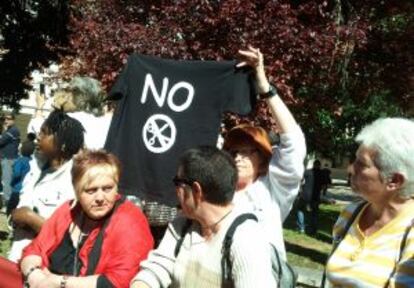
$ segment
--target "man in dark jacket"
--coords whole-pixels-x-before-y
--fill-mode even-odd
[[[4,115],[3,133],[0,136],[0,154],[2,175],[3,193],[4,205],[6,207],[11,195],[11,188],[12,166],[15,160],[18,156],[18,148],[20,141],[20,133],[15,124],[15,114],[7,112]]]
[[[297,206],[297,224],[299,229],[301,233],[305,233],[305,214],[308,219],[306,222],[308,222],[307,232],[312,235],[312,234],[316,234],[317,230],[318,218],[320,199],[322,187],[322,183],[321,162],[316,159],[313,163],[313,168],[305,171],[304,176],[303,182],[302,189]]]

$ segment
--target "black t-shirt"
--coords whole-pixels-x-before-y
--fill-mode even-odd
[[[250,71],[245,69],[235,69],[235,61],[175,61],[140,55],[131,55],[125,67],[111,91],[110,96],[114,99],[120,99],[113,117],[105,148],[116,155],[122,163],[122,176],[120,182],[120,192],[127,194],[136,195],[148,200],[153,200],[174,207],[177,202],[172,181],[177,169],[177,160],[186,149],[200,145],[216,145],[218,138],[222,113],[228,111],[243,114],[249,113],[254,103],[254,89],[251,83]]]
[[[51,272],[60,275],[78,275],[81,267],[80,265],[81,263],[79,257],[77,260],[77,264],[75,268],[75,257],[78,257],[77,251],[73,245],[72,242],[69,231],[66,232],[62,241],[49,257],[50,262],[49,269]],[[80,248],[84,243],[80,243]]]

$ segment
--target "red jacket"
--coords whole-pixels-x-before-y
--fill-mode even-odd
[[[153,247],[153,240],[148,223],[144,215],[139,208],[129,201],[125,201],[115,210],[105,231],[100,258],[95,270],[95,274],[101,275],[102,274],[116,287],[128,287],[131,280],[138,271],[139,265],[142,260],[146,259],[149,252]],[[62,241],[65,233],[69,228],[75,217],[80,211],[79,205],[74,208],[70,208],[70,202],[66,202],[56,210],[43,226],[37,237],[24,249],[22,258],[31,255],[39,255],[42,259],[42,264],[45,268],[49,266],[49,257]],[[80,250],[79,256],[83,264],[80,273],[81,277],[85,275],[88,263],[88,256],[92,249],[101,227],[101,225],[90,232],[89,236]]]

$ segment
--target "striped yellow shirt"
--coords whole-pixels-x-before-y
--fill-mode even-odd
[[[414,287],[414,226],[408,235],[405,248],[402,254],[402,259],[398,262],[400,247],[404,233],[414,218],[414,204],[410,204],[403,209],[395,218],[379,230],[369,236],[365,236],[360,229],[358,224],[360,216],[369,204],[366,204],[356,218],[345,237],[341,242],[334,253],[330,258],[327,264],[327,277],[330,287],[384,287],[395,266],[396,271],[390,282],[389,287]],[[346,207],[340,215],[334,227],[333,234],[334,239],[343,234],[345,227],[358,204],[354,203]]]

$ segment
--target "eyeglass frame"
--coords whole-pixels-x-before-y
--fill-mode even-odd
[[[233,158],[237,156],[238,155],[246,157],[250,156],[257,152],[261,152],[260,151],[258,148],[252,147],[252,148],[234,149],[227,149],[227,151]]]

